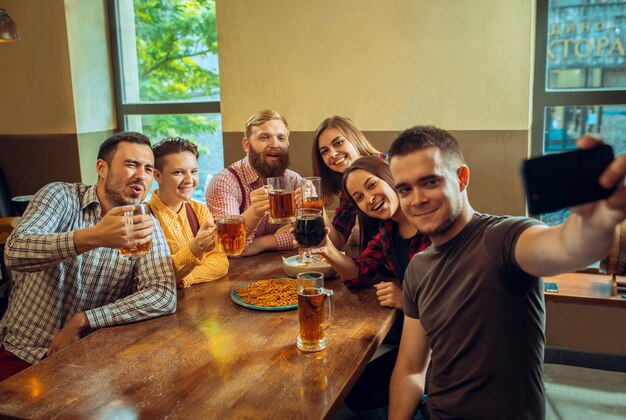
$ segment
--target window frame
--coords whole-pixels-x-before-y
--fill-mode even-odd
[[[117,130],[126,130],[126,116],[131,115],[187,114],[221,114],[221,100],[203,101],[150,102],[140,103],[125,103],[122,90],[122,62],[120,45],[119,26],[120,21],[118,0],[108,0],[109,27],[110,43],[112,65],[114,86],[114,99],[115,105]]]
[[[546,91],[547,38],[548,30],[549,0],[537,0],[536,6],[535,37],[535,61],[533,93],[533,100],[531,134],[531,157],[537,157],[543,155],[545,131],[545,107],[552,106],[586,106],[625,105],[626,88],[605,90],[598,89],[590,90],[560,91]]]

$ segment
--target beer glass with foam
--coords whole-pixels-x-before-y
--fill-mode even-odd
[[[318,272],[303,272],[297,275],[299,334],[297,338],[297,346],[299,350],[307,352],[313,352],[322,350],[327,347],[328,340],[325,331],[332,324],[334,316],[334,291],[324,288],[324,277],[322,273]]]
[[[303,208],[312,208],[320,210],[323,210],[323,199],[321,185],[321,177],[306,177],[302,179],[302,190]]]
[[[290,180],[285,177],[270,177],[266,179],[268,183],[269,201],[270,223],[277,224],[290,223],[295,221],[295,208],[294,189]]]
[[[228,256],[236,256],[241,254],[245,246],[246,238],[246,232],[243,215],[223,215],[225,216],[215,218],[216,228],[215,239],[218,248]]]
[[[127,257],[137,257],[145,254],[149,252],[151,245],[151,240],[145,243],[136,245],[134,237],[134,217],[140,215],[150,215],[148,204],[144,203],[134,205],[134,210],[124,213],[127,232],[130,239],[130,244],[126,247],[119,248],[120,255]]]

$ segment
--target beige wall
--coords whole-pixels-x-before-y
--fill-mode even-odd
[[[223,123],[225,132],[239,130],[249,114],[265,107],[275,108],[285,114],[294,131],[312,131],[325,116],[336,114],[350,115],[365,130],[399,130],[418,123],[431,123],[453,130],[525,130],[529,128],[529,106],[533,17],[533,1],[459,0],[396,0],[392,2],[376,0],[320,0],[312,2],[285,0],[263,1],[231,0],[217,3]]]
[[[75,133],[76,128],[73,103],[70,66],[64,4],[63,0],[32,1],[14,0],[0,0],[0,8],[6,9],[16,22],[21,35],[21,42],[0,44],[0,80],[2,80],[2,99],[0,103],[0,134],[60,134]]]
[[[227,164],[243,155],[239,141],[244,122],[252,113],[264,108],[274,108],[286,117],[294,134],[290,149],[294,169],[304,174],[311,173],[311,146],[315,127],[327,116],[337,114],[350,116],[380,150],[386,150],[399,131],[416,124],[434,124],[455,132],[461,143],[473,175],[469,192],[474,208],[496,214],[525,214],[523,195],[518,176],[519,161],[527,156],[531,84],[534,2],[530,0],[507,1],[487,0],[460,1],[400,0],[395,1],[361,0],[298,2],[283,0],[255,2],[232,0],[217,3],[222,117],[225,140],[225,160]]]
[[[74,181],[95,182],[94,168],[97,148],[102,141],[115,127],[112,82],[105,0],[52,0],[40,1],[0,0],[0,8],[4,8],[15,19],[21,34],[21,42],[0,44],[0,78],[3,82],[0,104],[0,167],[5,172],[12,195],[32,194],[45,184],[54,181]],[[37,175],[24,176],[24,167],[36,167]]]

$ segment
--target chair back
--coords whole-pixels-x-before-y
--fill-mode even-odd
[[[16,210],[12,202],[11,195],[4,173],[0,167],[0,218],[17,216]]]

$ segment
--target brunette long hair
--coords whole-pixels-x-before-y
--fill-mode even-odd
[[[349,202],[356,210],[360,228],[360,250],[362,251],[367,245],[364,239],[373,237],[378,229],[380,221],[365,214],[360,208],[352,196],[348,191],[346,186],[348,176],[354,171],[360,169],[372,174],[388,184],[395,192],[394,182],[390,171],[389,164],[382,159],[375,156],[366,156],[360,158],[353,162],[343,174],[342,183],[342,189],[348,198]]]
[[[326,205],[331,203],[335,195],[339,195],[342,188],[341,186],[342,174],[332,170],[325,164],[319,151],[319,138],[322,132],[330,128],[335,128],[353,145],[358,152],[360,156],[369,156],[380,152],[371,145],[364,135],[349,118],[340,116],[332,116],[323,120],[316,130],[314,143],[312,149],[312,163],[314,175],[321,177],[321,186]]]

